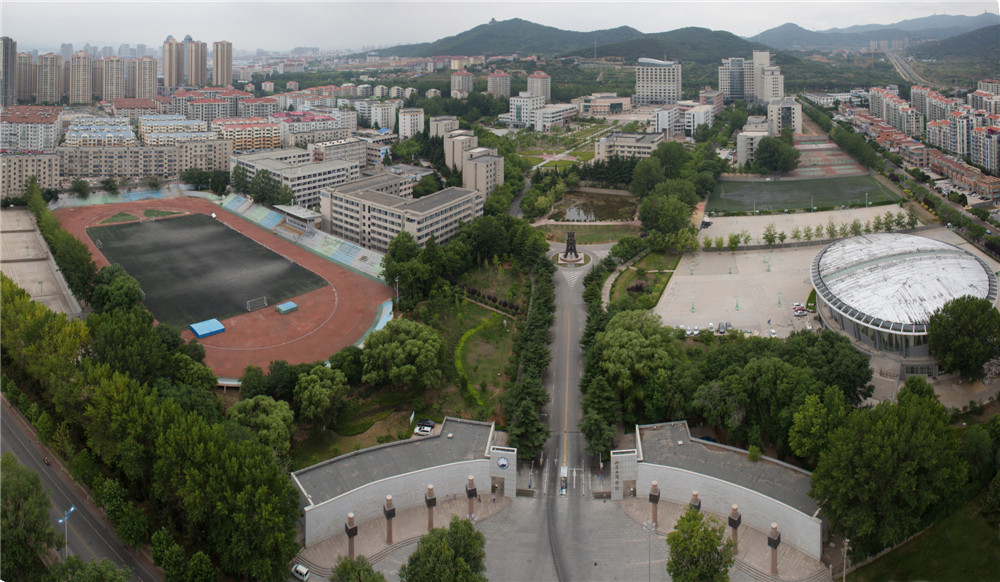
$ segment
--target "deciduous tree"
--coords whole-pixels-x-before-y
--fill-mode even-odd
[[[928,340],[930,353],[947,372],[958,372],[963,380],[977,380],[985,375],[984,364],[997,355],[1000,338],[1000,315],[989,300],[970,296],[963,296],[950,301],[933,313],[930,318],[928,329]]]
[[[444,345],[441,335],[431,327],[409,319],[398,319],[389,322],[383,329],[372,333],[366,341],[362,357],[364,364],[363,382],[379,386],[399,388],[411,386],[421,389],[427,389],[439,385],[442,377],[441,367]]]
[[[414,552],[400,569],[399,574],[400,579],[406,582],[485,582],[485,536],[475,529],[471,522],[454,516],[448,528],[436,528],[422,538]]]
[[[666,569],[672,580],[679,582],[724,582],[729,579],[728,573],[734,562],[732,540],[725,536],[725,527],[713,517],[704,515],[692,507],[688,507],[666,539],[669,551]]]
[[[2,511],[2,533],[3,541],[0,550],[5,578],[16,579],[29,567],[51,548],[56,546],[56,537],[48,517],[50,501],[37,473],[19,464],[12,453],[6,452],[0,460],[0,486],[3,491],[0,507]]]

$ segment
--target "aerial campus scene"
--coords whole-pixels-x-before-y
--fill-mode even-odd
[[[995,2],[310,2],[4,2],[0,7],[0,507],[0,577],[4,580],[675,581],[1000,580],[1000,15]]]

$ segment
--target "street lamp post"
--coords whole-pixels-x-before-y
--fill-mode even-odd
[[[64,556],[64,561],[68,560],[68,521],[70,514],[76,510],[75,505],[71,505],[71,507],[65,512],[64,517],[58,520],[58,524],[59,523],[64,525],[64,539],[65,543]]]
[[[849,548],[849,544],[850,540],[847,538],[844,539],[843,554],[843,581],[846,582],[847,564],[847,555]]]
[[[398,282],[399,278],[397,275],[395,278],[395,286],[396,302],[398,308],[399,291],[398,293]]]
[[[651,535],[655,527],[652,523],[647,521],[643,523],[643,528],[647,533],[647,560],[648,580],[651,581]]]

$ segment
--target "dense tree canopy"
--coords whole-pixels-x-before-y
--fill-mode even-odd
[[[417,548],[400,569],[399,574],[400,579],[406,582],[485,582],[485,536],[475,529],[470,521],[453,516],[449,528],[436,528],[421,538]]]
[[[977,380],[985,375],[984,364],[1000,352],[1000,314],[987,299],[964,296],[950,301],[935,312],[930,319],[928,329],[928,339],[930,352],[947,372],[958,372],[963,380]]]
[[[791,145],[778,138],[765,137],[760,140],[754,152],[755,164],[761,171],[781,174],[789,172],[797,168],[800,156],[800,152]]]
[[[953,427],[949,426],[947,412],[922,378],[911,378],[900,393],[898,402],[883,402],[873,409],[860,409],[851,413],[842,427],[833,432],[813,474],[810,495],[823,504],[823,511],[835,532],[851,539],[852,554],[857,558],[869,556],[900,542],[919,530],[924,515],[932,506],[954,493],[966,482],[967,465],[959,453],[959,440]]]
[[[4,492],[0,504],[0,514],[2,518],[2,532],[3,542],[0,548],[4,572],[7,578],[15,579],[56,544],[56,537],[49,520],[48,513],[50,501],[37,473],[19,464],[12,453],[6,452],[0,461],[0,488]]]
[[[376,386],[401,388],[408,387],[427,389],[437,386],[441,381],[444,344],[441,335],[431,327],[408,319],[398,319],[389,322],[383,329],[372,333],[367,339],[362,358],[364,365],[363,381]]]

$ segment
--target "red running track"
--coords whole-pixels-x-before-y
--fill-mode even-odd
[[[140,215],[147,209],[206,214],[216,213],[217,219],[257,242],[324,278],[330,285],[293,298],[299,310],[285,315],[279,314],[273,306],[224,320],[225,332],[199,340],[206,350],[205,363],[221,378],[238,378],[247,364],[266,368],[271,361],[281,359],[293,364],[321,360],[354,343],[373,325],[380,304],[392,298],[391,290],[385,285],[366,278],[295,245],[288,241],[234,215],[203,199],[180,197],[113,204],[58,209],[54,213],[65,229],[87,245],[99,268],[110,264],[84,231],[121,211]],[[182,338],[191,339],[195,335],[188,329],[182,331]]]

